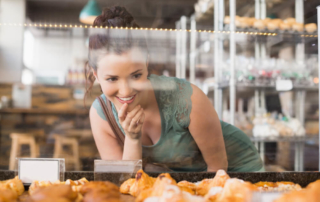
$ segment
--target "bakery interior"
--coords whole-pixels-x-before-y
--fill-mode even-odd
[[[0,186],[15,183],[17,195],[24,195],[19,180],[15,178],[16,158],[65,158],[65,176],[60,184],[36,182],[30,185],[29,194],[41,186],[44,192],[53,193],[69,189],[66,185],[74,185],[68,193],[68,201],[90,200],[97,193],[90,191],[94,186],[113,196],[115,201],[151,201],[146,198],[156,196],[155,201],[175,201],[164,196],[165,192],[181,198],[185,201],[226,201],[228,189],[249,197],[242,197],[240,201],[262,201],[262,194],[255,196],[255,190],[277,192],[277,198],[268,201],[288,201],[292,198],[312,195],[319,183],[315,181],[319,178],[319,88],[318,20],[320,2],[316,0],[167,0],[160,1],[127,0],[0,0],[0,181]],[[214,173],[171,173],[162,177],[157,173],[145,173],[141,170],[130,175],[136,179],[125,181],[121,173],[104,173],[100,176],[94,173],[94,160],[101,159],[90,129],[89,109],[94,99],[102,93],[98,84],[94,85],[90,95],[84,99],[86,90],[85,72],[84,68],[88,58],[88,38],[92,32],[105,28],[92,27],[92,19],[84,19],[80,17],[90,9],[95,9],[96,17],[103,8],[116,5],[124,6],[133,16],[142,29],[131,31],[136,33],[135,37],[145,37],[148,43],[149,67],[152,74],[176,77],[185,79],[197,86],[208,96],[220,119],[234,125],[246,133],[257,149],[264,164],[265,173],[225,173],[221,171]],[[116,37],[123,36],[129,31],[125,28],[111,27],[110,30]],[[226,182],[230,177],[248,181],[245,185],[237,181],[233,184]],[[185,195],[180,190],[201,196],[193,198]],[[210,194],[209,189],[217,186],[226,188],[211,191],[219,194]],[[104,180],[116,183],[116,187],[109,183],[87,182]],[[142,177],[146,183],[141,189],[138,176]],[[174,187],[164,188],[166,183],[167,178]],[[124,198],[123,194],[128,194],[135,197]],[[36,195],[31,199],[26,197],[26,200],[38,200]],[[284,190],[289,193],[281,198]],[[280,181],[291,181],[288,185]],[[71,191],[78,194],[70,196]],[[229,201],[239,201],[231,198]],[[271,181],[267,183],[258,182]]]

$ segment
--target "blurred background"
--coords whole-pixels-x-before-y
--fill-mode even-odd
[[[66,158],[67,170],[93,170],[93,160],[100,158],[91,133],[88,111],[93,101],[101,92],[99,85],[94,85],[91,95],[84,102],[85,86],[84,68],[88,54],[88,38],[95,28],[90,27],[95,17],[100,14],[103,8],[117,5],[126,7],[143,30],[136,30],[136,37],[146,38],[150,57],[149,66],[153,74],[184,78],[195,84],[205,92],[218,112],[220,119],[232,123],[247,133],[258,149],[268,171],[318,171],[319,154],[318,43],[316,6],[320,5],[319,0],[237,0],[235,4],[221,0],[166,0],[158,1],[134,0],[0,0],[0,169],[14,169],[14,158],[19,157],[41,157],[45,158],[58,157]],[[236,10],[234,40],[230,38],[230,7]],[[129,32],[124,29],[112,28],[121,33]],[[230,89],[234,89],[236,93],[230,94]],[[230,81],[234,77],[234,87]]]

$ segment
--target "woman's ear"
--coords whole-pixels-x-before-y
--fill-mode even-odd
[[[100,82],[97,75],[97,71],[95,71],[92,67],[91,70],[97,82],[100,83]]]

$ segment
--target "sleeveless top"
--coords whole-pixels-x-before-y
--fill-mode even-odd
[[[190,115],[192,106],[191,97],[193,91],[190,83],[186,80],[173,77],[150,75],[149,79],[153,87],[158,105],[161,118],[161,136],[158,142],[151,146],[143,146],[143,158],[147,158],[149,162],[162,164],[174,171],[181,172],[192,172],[207,171],[207,166],[197,144],[194,140],[188,129],[190,122]],[[258,171],[264,167],[256,149],[246,134],[232,125],[220,121],[224,139],[228,161],[228,172],[247,172]],[[92,104],[97,111],[100,117],[106,120],[101,107],[97,99]],[[114,105],[112,103],[113,114],[121,130],[125,134],[118,120],[118,114]],[[106,101],[105,95],[102,95],[103,99]]]

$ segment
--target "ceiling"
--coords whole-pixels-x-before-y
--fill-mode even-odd
[[[179,20],[182,15],[189,16],[195,12],[194,6],[199,0],[97,0],[98,4],[103,8],[117,5],[126,7],[129,12],[133,15],[135,19],[141,27],[175,28],[175,22]],[[31,21],[38,23],[55,23],[80,24],[79,17],[80,12],[88,1],[89,0],[26,0],[27,10],[27,17],[31,19]],[[316,6],[320,5],[320,0],[304,0],[305,20],[306,23],[316,22],[317,11],[316,10]],[[268,9],[268,13],[270,12],[277,13],[287,7],[291,7],[294,12],[294,0],[267,0]],[[237,0],[237,15],[244,16],[254,16],[254,0]],[[211,27],[213,23],[212,12],[202,23]],[[226,14],[228,14],[228,1],[225,1],[226,6]]]
[[[175,28],[175,22],[183,15],[190,16],[194,11],[194,5],[198,0],[97,0],[97,1],[101,8],[117,5],[126,7],[129,12],[133,15],[135,19],[141,27],[148,27],[171,28]],[[80,24],[79,20],[78,20],[80,12],[88,1],[86,0],[26,0],[27,4],[27,16],[34,22],[41,23],[45,22],[56,23]]]

